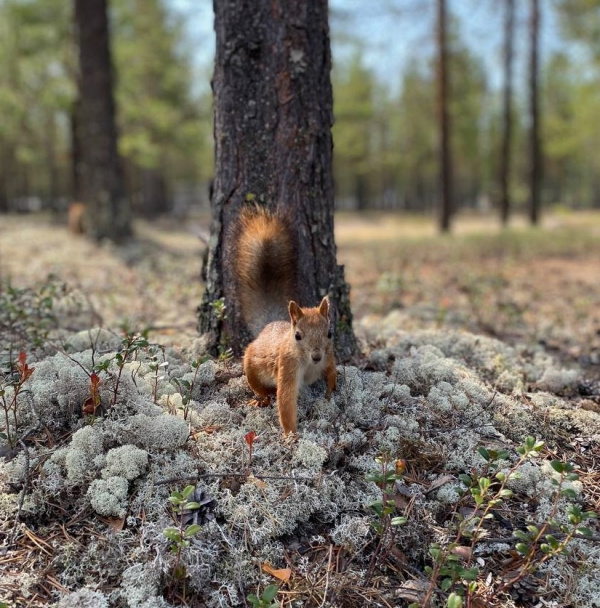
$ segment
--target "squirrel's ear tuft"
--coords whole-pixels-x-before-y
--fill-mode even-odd
[[[319,306],[319,311],[320,315],[324,317],[325,319],[329,319],[329,300],[328,296],[325,296],[322,300]]]
[[[294,301],[289,301],[289,312],[291,320],[294,325],[302,318],[303,314],[302,310],[298,304]]]

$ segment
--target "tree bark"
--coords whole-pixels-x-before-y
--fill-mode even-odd
[[[512,101],[514,42],[514,21],[515,13],[514,0],[506,0],[505,7],[504,57],[504,78],[503,101],[503,123],[500,168],[500,187],[501,191],[500,208],[502,225],[506,226],[509,219],[511,203],[510,198],[510,156],[512,136]]]
[[[446,0],[437,0],[437,41],[438,51],[437,76],[438,98],[438,115],[440,146],[439,151],[440,173],[440,192],[439,225],[441,232],[449,232],[453,212],[452,179],[452,163],[450,143],[450,126],[448,84],[448,54],[447,31],[447,7]]]
[[[107,239],[120,241],[131,235],[131,216],[129,204],[124,195],[122,171],[117,151],[117,135],[107,7],[107,0],[75,0],[75,15],[78,32],[80,74],[78,80],[79,88],[80,112],[77,112],[79,141],[81,160],[80,182],[82,199],[86,206],[85,230],[95,240]]]
[[[163,175],[158,169],[152,168],[141,168],[141,193],[142,199],[141,212],[147,219],[152,219],[169,212],[169,204],[165,180]]]
[[[9,157],[8,146],[4,142],[0,141],[0,213],[7,213],[9,209],[8,178],[10,173],[9,166]]]
[[[59,182],[58,169],[56,156],[56,127],[53,114],[50,112],[46,119],[45,148],[46,156],[46,167],[48,174],[48,189],[47,196],[49,203],[49,207],[55,216],[59,213]]]
[[[252,200],[271,209],[279,208],[292,220],[298,265],[298,303],[303,306],[314,306],[327,293],[333,305],[332,326],[336,334],[336,349],[341,360],[349,359],[356,347],[349,301],[349,288],[344,279],[343,267],[337,265],[333,226],[332,135],[332,100],[327,0],[307,0],[303,2],[287,2],[280,0],[237,0],[225,2],[214,0],[216,40],[216,56],[213,83],[215,106],[214,134],[215,138],[216,172],[211,203],[213,215],[206,273],[206,288],[199,312],[199,330],[211,335],[213,344],[226,343],[238,356],[249,339],[249,333],[241,317],[231,256],[232,247],[230,229],[245,201]],[[227,319],[213,313],[213,303],[224,297]]]
[[[539,222],[540,210],[541,164],[541,145],[540,134],[539,81],[539,43],[540,15],[539,0],[531,0],[530,27],[530,48],[529,77],[530,143],[530,190],[529,213],[530,222],[535,225]]]
[[[81,110],[81,104],[78,97],[73,102],[70,109],[71,150],[71,166],[72,198],[73,201],[81,202],[84,197],[82,185],[82,179],[81,175],[83,168],[83,162],[81,148],[80,118]]]

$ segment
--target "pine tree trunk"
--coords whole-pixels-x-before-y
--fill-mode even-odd
[[[131,232],[130,207],[124,195],[122,171],[117,151],[117,135],[107,9],[107,0],[75,0],[75,15],[78,31],[79,55],[79,88],[80,110],[77,114],[81,161],[80,183],[83,201],[86,206],[86,233],[98,240],[106,238],[119,241],[129,236]]]
[[[83,169],[83,162],[81,148],[80,118],[81,110],[81,104],[78,97],[73,102],[70,109],[71,161],[72,201],[81,202],[84,196],[82,185],[82,178],[81,174]]]
[[[9,157],[8,146],[4,142],[0,141],[0,213],[7,213],[9,209],[8,179],[10,173],[9,168]]]
[[[56,127],[53,114],[51,114],[46,117],[45,149],[46,153],[46,167],[48,174],[48,188],[47,195],[49,203],[49,207],[56,217],[58,213],[59,209],[58,201],[59,197],[59,182],[58,169],[56,157]]]
[[[211,203],[213,214],[207,269],[207,281],[199,318],[200,332],[211,334],[213,346],[225,340],[238,356],[250,337],[241,317],[236,292],[228,230],[237,217],[244,201],[250,198],[273,209],[281,205],[294,220],[295,239],[298,250],[298,302],[304,306],[314,306],[328,293],[333,305],[337,352],[340,359],[347,359],[355,352],[356,344],[352,329],[348,287],[344,280],[343,267],[337,265],[333,228],[332,136],[332,101],[327,0],[307,0],[303,2],[284,2],[280,0],[237,0],[226,2],[214,0],[216,40],[217,45],[214,76],[216,173]],[[212,303],[224,297],[227,313],[226,326],[213,312]]]
[[[447,30],[447,9],[446,0],[437,0],[437,7],[438,71],[437,75],[438,95],[438,115],[440,146],[440,193],[439,226],[442,232],[449,232],[453,211],[452,188],[452,164],[450,142],[450,126],[448,84],[448,53]]]
[[[529,91],[530,113],[530,190],[529,213],[530,221],[534,226],[539,222],[540,208],[541,162],[541,148],[539,122],[540,117],[539,100],[539,41],[540,17],[539,0],[531,0],[530,29],[530,42]]]
[[[158,169],[154,168],[141,168],[141,193],[142,199],[141,212],[144,217],[151,219],[169,213],[169,204],[164,177]]]
[[[503,102],[503,125],[500,166],[500,183],[501,193],[500,208],[502,225],[506,226],[508,222],[510,213],[510,157],[512,133],[512,82],[514,47],[514,19],[515,13],[514,0],[506,0],[506,7],[504,41],[504,79]]]

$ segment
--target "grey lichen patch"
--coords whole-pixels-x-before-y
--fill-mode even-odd
[[[576,385],[580,375],[576,370],[557,369],[552,367],[548,367],[543,372],[542,376],[537,382],[537,387],[542,390],[554,393],[562,393],[565,391],[573,389]]]
[[[149,608],[154,605],[156,608],[163,607],[165,608],[170,605],[161,597],[159,597],[159,589],[161,578],[161,574],[159,569],[154,565],[150,563],[146,564],[135,564],[123,572],[121,589],[128,608]]]
[[[321,469],[328,456],[327,450],[313,442],[306,439],[300,439],[294,456],[294,460],[309,469],[317,471]]]
[[[95,479],[89,487],[87,492],[92,508],[100,515],[120,518],[124,517],[126,511],[129,485],[127,479],[117,476],[113,476],[106,479]]]
[[[338,366],[338,390],[326,401],[322,382],[302,391],[299,398],[299,431],[296,440],[282,440],[276,404],[264,408],[247,405],[251,394],[238,364],[203,363],[196,373],[190,362],[171,349],[159,350],[158,361],[169,363],[158,370],[144,351],[123,366],[119,387],[113,383],[119,371],[109,350],[94,359],[110,361],[110,373],[101,373],[103,406],[96,417],[82,418],[81,406],[89,396],[89,376],[69,358],[50,358],[37,364],[42,371],[32,395],[34,406],[25,416],[35,420],[37,406],[45,405],[44,419],[53,429],[60,424],[74,435],[61,446],[29,445],[31,489],[24,504],[27,511],[51,517],[57,503],[84,511],[90,505],[101,516],[126,518],[122,533],[82,546],[66,542],[56,549],[54,567],[62,584],[69,589],[81,588],[82,603],[96,589],[112,588],[108,603],[136,608],[167,607],[163,594],[175,561],[163,530],[174,523],[168,495],[190,483],[215,500],[214,519],[207,519],[181,556],[191,590],[208,606],[240,606],[247,594],[271,582],[261,568],[264,561],[283,566],[290,555],[288,540],[307,535],[318,546],[330,541],[356,554],[355,567],[366,572],[370,557],[363,552],[376,541],[372,504],[383,497],[381,487],[366,478],[381,471],[380,456],[385,456],[390,467],[403,460],[418,474],[401,482],[402,494],[411,504],[409,522],[395,531],[397,544],[408,558],[421,565],[428,560],[428,543],[448,541],[447,515],[470,500],[468,490],[458,479],[461,473],[483,473],[486,465],[478,449],[504,447],[510,459],[500,465],[507,472],[518,457],[514,448],[525,436],[543,434],[548,419],[564,430],[583,434],[595,446],[599,440],[598,416],[566,400],[575,386],[575,376],[548,384],[557,375],[543,370],[557,367],[545,353],[508,346],[485,337],[437,332],[402,332],[388,327],[386,340],[367,358],[372,372],[352,366]],[[525,502],[528,521],[539,522],[553,509],[553,471],[533,460],[522,468],[522,478],[512,479],[509,487]],[[24,454],[17,454],[11,462],[0,464],[0,482],[7,493],[14,484],[22,486],[27,467]],[[591,585],[600,583],[594,570],[578,571],[568,562],[562,565],[587,583],[568,597],[575,608],[589,605]],[[0,512],[5,526],[13,519],[18,493],[0,495]],[[71,354],[84,367],[91,365],[92,351]],[[308,574],[312,565],[299,556],[296,568]],[[577,502],[585,499],[583,487],[573,486]],[[251,453],[245,436],[250,430],[256,433]],[[430,492],[426,489],[442,477],[450,480]],[[583,545],[577,550],[587,558],[591,552]],[[43,500],[46,494],[57,494],[57,500]]]
[[[69,337],[67,343],[67,350],[72,353],[77,353],[85,351],[92,350],[99,354],[103,354],[109,352],[114,352],[120,346],[121,338],[116,334],[104,328],[95,328],[89,330],[81,331]]]
[[[127,425],[123,430],[123,436],[128,442],[149,449],[173,450],[184,445],[189,435],[189,429],[188,425],[185,421],[171,415],[165,413],[158,416],[147,416],[142,414],[138,414],[131,417]]]
[[[89,395],[89,375],[74,361],[60,354],[35,364],[35,372],[28,381],[30,393],[32,397],[31,410],[26,401],[20,413],[24,422],[29,423],[39,418],[44,425],[51,429],[55,429],[70,423],[80,415],[82,405]]]
[[[148,464],[148,453],[144,450],[142,450],[133,445],[125,445],[110,450],[106,455],[105,467],[101,472],[103,478],[107,478],[115,476],[120,476],[130,481],[140,476],[146,471]]]
[[[337,525],[333,529],[331,533],[331,538],[335,544],[343,546],[350,551],[354,551],[360,546],[364,544],[372,529],[371,525],[372,519],[366,516],[360,516],[345,514]]]
[[[215,363],[211,359],[201,364],[200,365],[197,370],[192,371],[182,376],[185,381],[194,382],[194,386],[197,388],[202,386],[206,386],[210,385],[214,382],[217,368]]]
[[[228,426],[238,426],[242,420],[242,414],[240,410],[232,408],[226,401],[215,400],[208,403],[198,410],[198,425],[203,426],[219,425]]]
[[[74,483],[79,483],[94,476],[98,468],[96,458],[103,453],[103,434],[94,426],[88,426],[79,430],[73,435],[70,447],[64,456],[64,461],[67,471],[68,480]]]
[[[106,596],[101,592],[85,587],[71,593],[69,593],[62,596],[58,603],[58,608],[109,608],[110,604]]]

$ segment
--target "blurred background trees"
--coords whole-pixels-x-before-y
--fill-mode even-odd
[[[519,3],[506,0],[446,0],[447,96],[451,166],[451,198],[456,211],[529,212],[532,188],[542,207],[557,205],[570,208],[600,207],[600,15],[600,0],[539,0]],[[377,0],[375,4],[330,0],[333,42],[334,128],[334,173],[338,209],[392,209],[432,213],[441,200],[438,109],[437,0]],[[208,208],[208,185],[213,174],[211,74],[213,40],[211,3],[186,0],[109,0],[118,130],[125,189],[135,213],[150,217],[162,213],[185,214],[189,209]],[[76,142],[78,69],[73,4],[64,0],[0,0],[0,211],[47,209],[61,211],[77,197]],[[534,18],[532,10],[539,3],[537,71],[538,123],[531,118]],[[537,132],[538,165],[532,168],[532,133]]]

